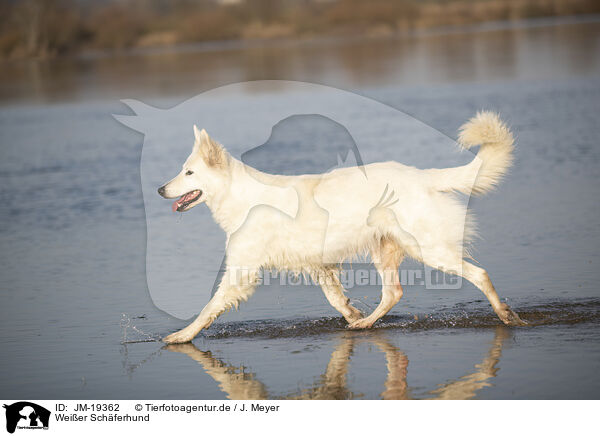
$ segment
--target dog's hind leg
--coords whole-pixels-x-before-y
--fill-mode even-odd
[[[430,266],[444,272],[456,275],[459,275],[474,284],[487,298],[498,317],[507,325],[528,325],[525,321],[521,320],[517,314],[506,304],[501,302],[499,297],[487,273],[484,269],[462,260],[457,255],[447,252],[447,256],[443,257],[438,254],[434,257],[425,256],[424,262]]]
[[[524,321],[506,304],[501,302],[497,293],[487,273],[484,269],[467,262],[462,262],[462,276],[471,282],[481,290],[487,298],[492,306],[493,309],[500,319],[502,321],[507,325],[511,325],[515,326],[528,324]]]
[[[381,239],[378,247],[371,252],[372,259],[382,279],[382,297],[380,303],[372,313],[368,316],[350,323],[349,328],[355,329],[370,328],[376,321],[389,312],[390,309],[401,299],[403,292],[400,282],[399,273],[399,266],[404,257],[404,251],[399,244],[391,239],[385,237]]]
[[[351,323],[361,318],[362,316],[361,312],[350,304],[350,300],[344,293],[344,289],[339,279],[338,270],[326,269],[323,274],[319,275],[319,282],[328,301],[335,309],[343,315],[347,322]]]
[[[258,269],[233,269],[228,267],[222,278],[217,291],[195,320],[189,325],[183,329],[164,338],[163,341],[167,343],[183,343],[191,341],[201,330],[210,326],[219,315],[233,307],[238,307],[240,301],[247,301],[254,291],[258,282]]]

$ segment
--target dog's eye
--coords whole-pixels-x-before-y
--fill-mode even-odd
[[[193,171],[189,170],[185,173],[185,175],[189,175],[188,176],[193,174]]]

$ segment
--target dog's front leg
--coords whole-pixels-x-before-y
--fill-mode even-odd
[[[162,340],[167,343],[183,343],[191,341],[201,330],[210,326],[218,316],[232,307],[238,307],[240,301],[247,301],[254,291],[258,280],[258,269],[249,269],[230,268],[228,267],[222,278],[217,291],[195,320],[190,325],[179,331],[169,335]]]
[[[326,297],[330,304],[339,312],[340,312],[349,323],[356,321],[362,317],[362,313],[350,304],[350,300],[344,293],[344,289],[339,279],[339,274],[336,270],[328,269],[323,277],[319,277],[319,281]]]

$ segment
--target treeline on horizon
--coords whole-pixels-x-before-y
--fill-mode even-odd
[[[208,41],[310,37],[328,35],[353,35],[382,36],[422,29],[449,26],[460,26],[488,21],[515,20],[530,18],[600,13],[600,2],[595,0],[297,0],[15,0],[0,0],[0,58],[40,58],[91,50],[122,50],[135,47],[161,46]]]

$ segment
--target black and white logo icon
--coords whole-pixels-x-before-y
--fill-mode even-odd
[[[22,401],[14,403],[11,405],[2,405],[6,410],[6,428],[9,433],[14,433],[16,429],[48,429],[50,416],[51,412],[43,407],[31,402]]]

